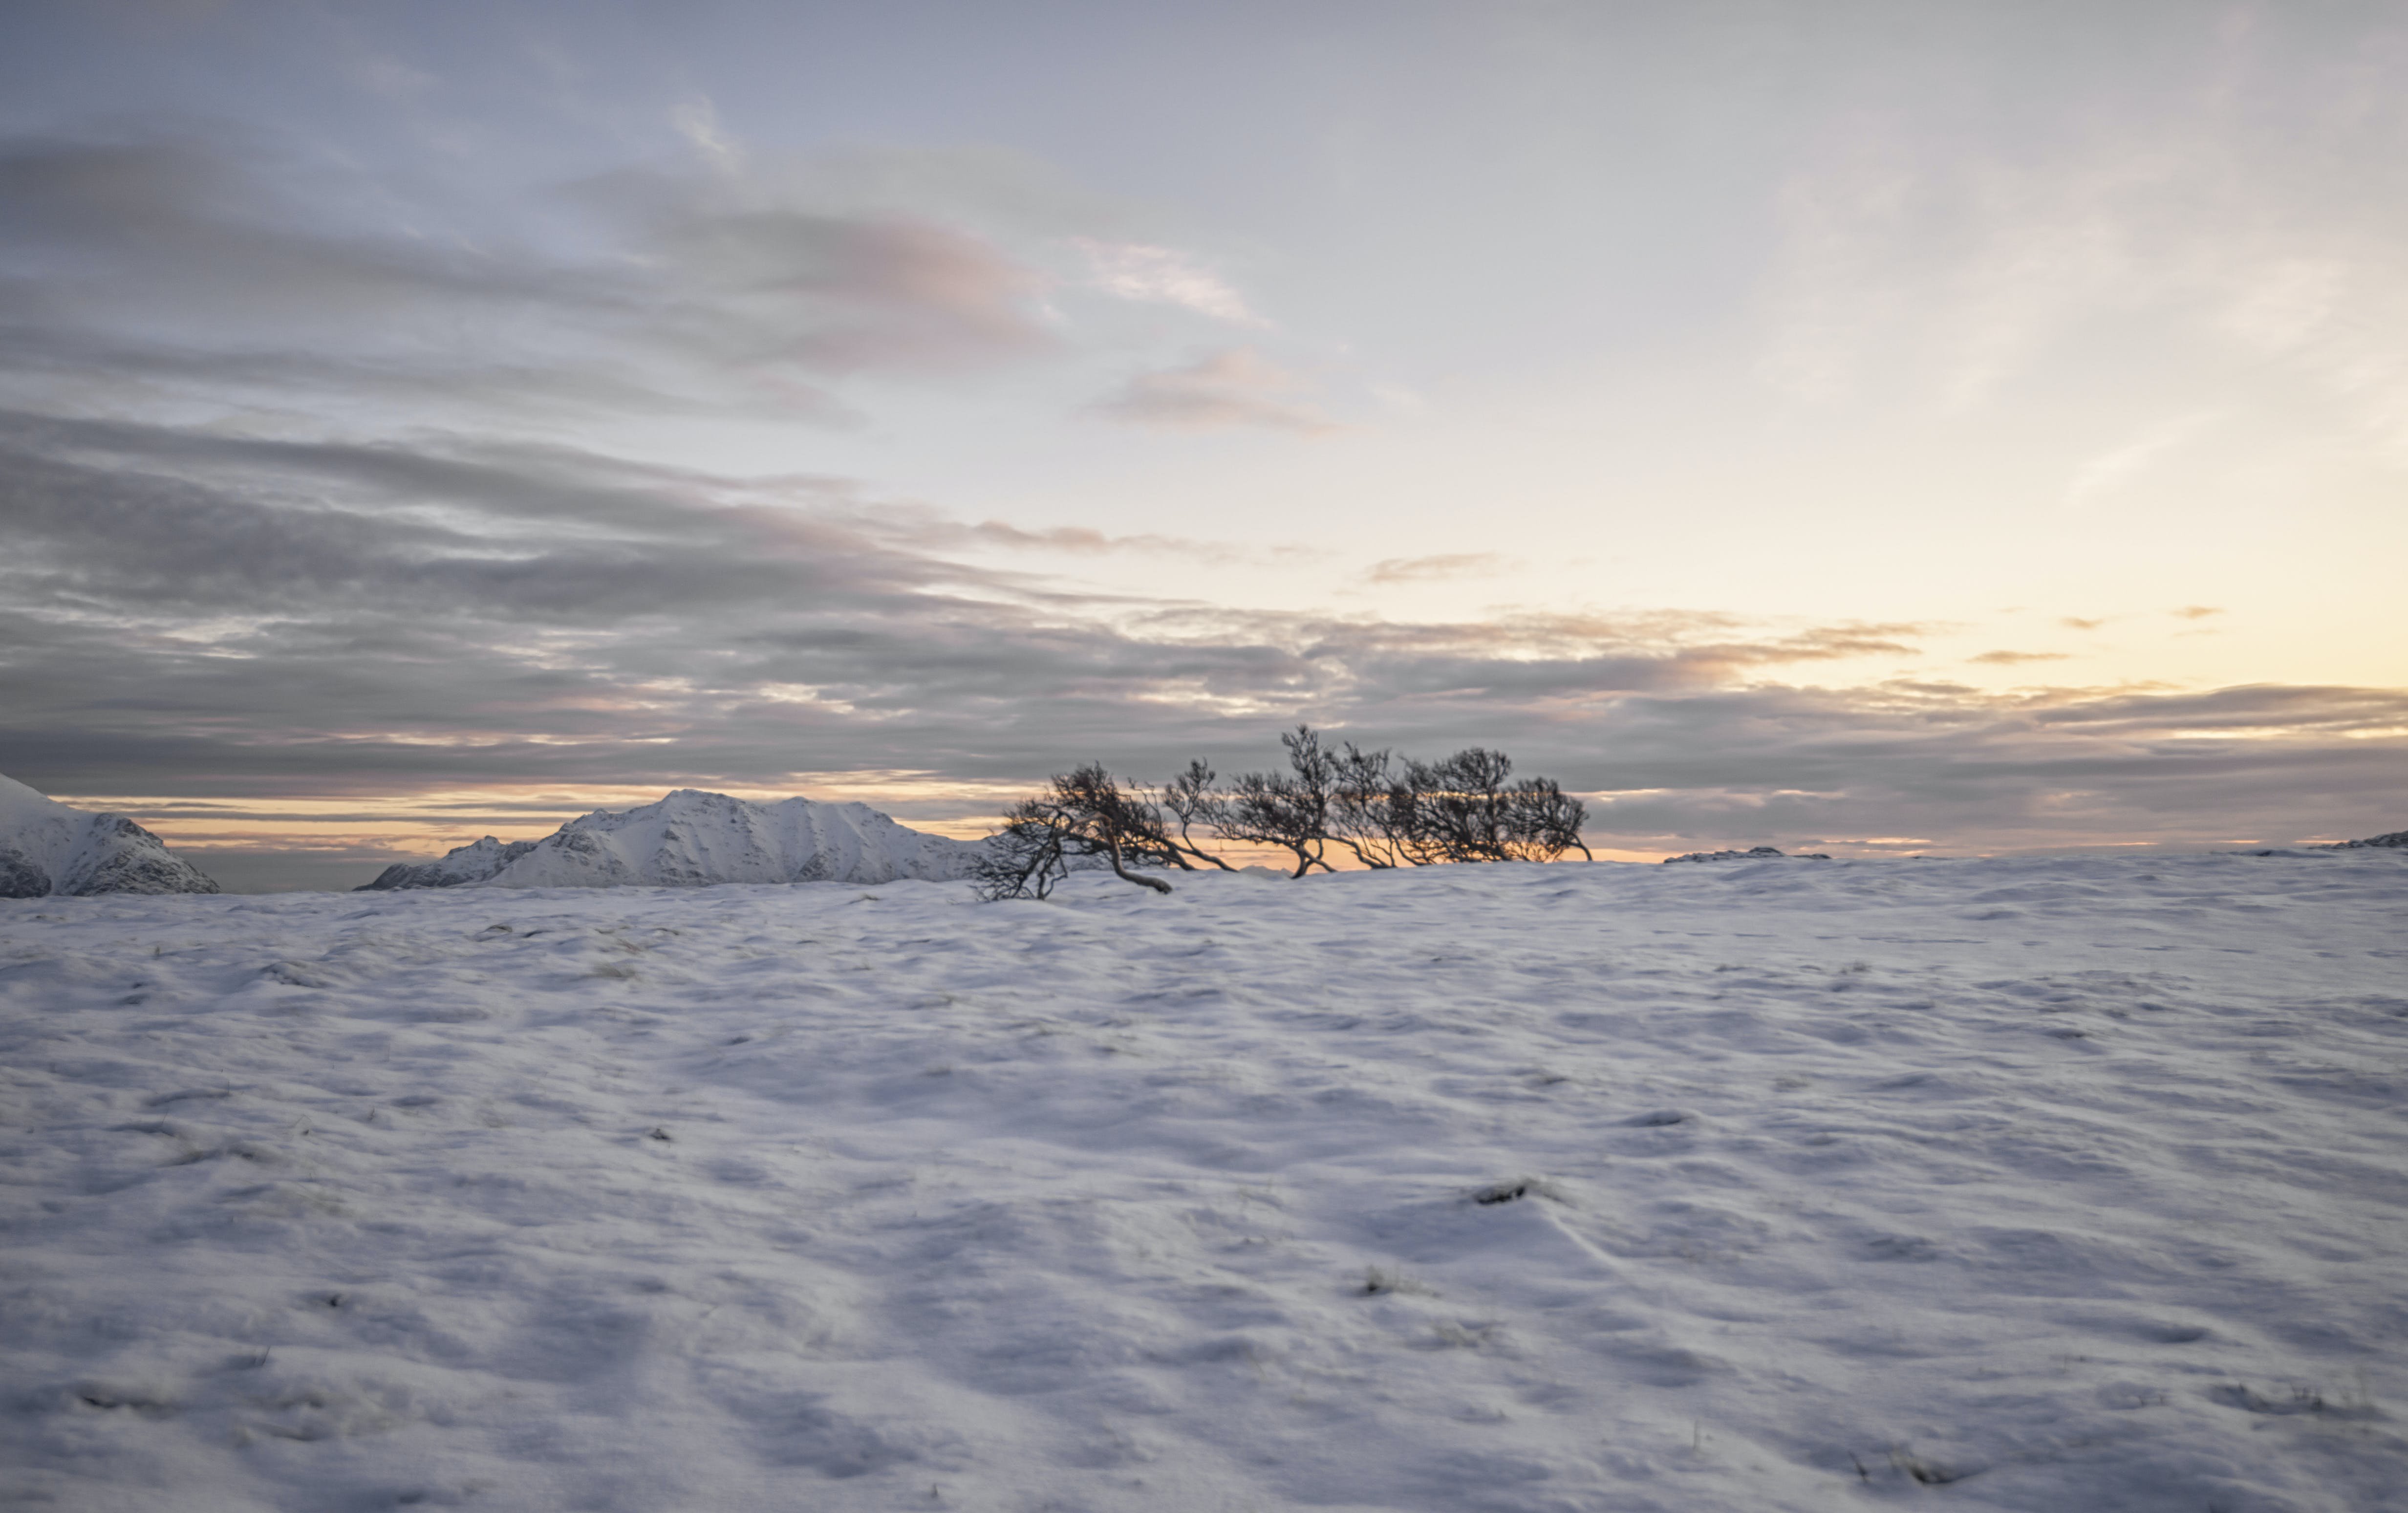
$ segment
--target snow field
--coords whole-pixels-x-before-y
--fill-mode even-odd
[[[1162,900],[1110,879],[1074,878],[1049,903],[973,904],[962,884],[28,900],[0,907],[0,1502],[75,1509],[687,1508],[1767,1510],[1858,1507],[2339,1513],[2401,1505],[2408,1328],[2408,856],[2355,854],[2085,860],[1451,868],[1287,881],[1207,875]]]

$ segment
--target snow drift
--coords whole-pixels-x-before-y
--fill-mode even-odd
[[[906,879],[942,881],[967,877],[977,845],[909,829],[859,802],[833,803],[796,798],[767,805],[685,788],[651,804],[624,812],[597,811],[569,822],[543,841],[503,843],[489,836],[426,864],[396,864],[357,891],[478,886],[518,887],[649,886],[673,886],[820,881],[873,885]]]
[[[83,812],[55,801],[26,785],[0,774],[0,899],[106,894],[217,893],[220,886],[185,860],[173,855],[157,836],[120,814]]]

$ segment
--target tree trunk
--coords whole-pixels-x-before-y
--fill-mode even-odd
[[[1107,837],[1107,844],[1111,869],[1117,876],[1127,882],[1154,890],[1165,895],[1170,894],[1173,890],[1168,881],[1131,873],[1124,868],[1121,851],[1116,840]]]

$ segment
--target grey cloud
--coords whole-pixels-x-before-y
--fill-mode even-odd
[[[1228,771],[1276,759],[1275,731],[1299,718],[1422,755],[1488,742],[1598,799],[1598,838],[1641,847],[1928,835],[1946,845],[2043,844],[2100,834],[2179,840],[2394,829],[2408,693],[2386,689],[2040,690],[2003,696],[1932,682],[1831,691],[1784,682],[1863,654],[1908,651],[1919,627],[1891,624],[1768,628],[1730,614],[1531,615],[1457,625],[1253,613],[1192,603],[1085,597],[1046,580],[950,561],[926,513],[895,522],[843,479],[741,480],[620,464],[566,450],[431,439],[370,446],[265,441],[140,425],[12,416],[0,421],[0,526],[14,549],[0,563],[0,770],[50,789],[259,800],[377,796],[476,784],[753,785],[811,771],[911,771],[959,782],[1023,782],[1087,756],[1155,776],[1199,754]]]
[[[1091,756],[1145,776],[1202,754],[1227,770],[1275,759],[1274,731],[1300,718],[1423,755],[1485,742],[1600,799],[1600,836],[1684,843],[1916,834],[1961,844],[2035,843],[2109,832],[2167,837],[2395,829],[2404,696],[2384,689],[2055,690],[1999,696],[1938,683],[1835,692],[1793,684],[1914,643],[1914,625],[1767,626],[1730,614],[1520,615],[1469,625],[1247,612],[1173,599],[1100,596],[988,565],[988,551],[1229,553],[1211,542],[956,522],[834,477],[728,478],[494,439],[527,413],[753,407],[837,425],[849,374],[953,372],[1042,353],[1036,275],[964,225],[910,212],[910,184],[838,192],[761,173],[688,180],[662,169],[579,185],[506,236],[416,235],[388,201],[294,154],[198,136],[25,143],[0,150],[0,383],[17,405],[0,424],[0,771],[55,790],[260,800],[382,796],[479,784],[756,785],[796,773],[891,770],[1013,784]],[[1134,379],[1103,411],[1144,425],[1328,430],[1289,376],[1242,350]],[[128,420],[197,396],[211,406],[408,415],[373,441],[272,439]],[[608,233],[591,258],[547,252],[547,215]],[[1380,565],[1403,577],[1474,566],[1425,557]]]
[[[1124,553],[1173,555],[1191,561],[1224,563],[1259,562],[1321,555],[1319,550],[1295,545],[1235,543],[1151,533],[1115,535],[1087,527],[1063,526],[1031,530],[993,519],[970,525],[940,517],[932,511],[910,511],[890,506],[880,509],[875,519],[865,519],[864,526],[900,542],[936,553],[983,547],[1094,556]]]
[[[576,197],[627,225],[633,244],[670,273],[671,290],[663,316],[685,340],[716,355],[749,362],[791,361],[812,371],[841,374],[867,368],[947,369],[1029,354],[1051,347],[1054,339],[1032,313],[1039,281],[982,239],[943,226],[897,216],[868,219],[785,204],[730,176],[693,177],[651,172],[621,174],[581,188]]]
[[[1326,434],[1340,427],[1312,409],[1289,402],[1280,396],[1299,386],[1298,381],[1248,348],[1225,351],[1179,367],[1140,374],[1093,407],[1096,413],[1114,420],[1160,428],[1199,430],[1252,427],[1311,435]]]
[[[0,146],[0,372],[22,386],[90,378],[147,391],[321,397],[330,379],[351,395],[528,409],[733,407],[843,424],[852,416],[830,387],[857,373],[946,373],[1027,359],[1056,344],[1038,308],[1039,276],[971,231],[890,210],[838,210],[796,198],[793,187],[730,174],[622,173],[511,210],[397,202],[392,191],[264,142],[190,130],[99,139],[25,139]]]

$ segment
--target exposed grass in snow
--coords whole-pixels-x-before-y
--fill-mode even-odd
[[[1186,877],[1171,899],[1076,878],[1049,903],[971,904],[962,885],[26,901],[0,910],[0,1502],[84,1509],[600,1508],[1820,1509],[1918,1501],[1966,1509],[2341,1513],[2386,1506],[2407,1472],[2408,857],[2312,857],[1458,869],[1310,879]]]

